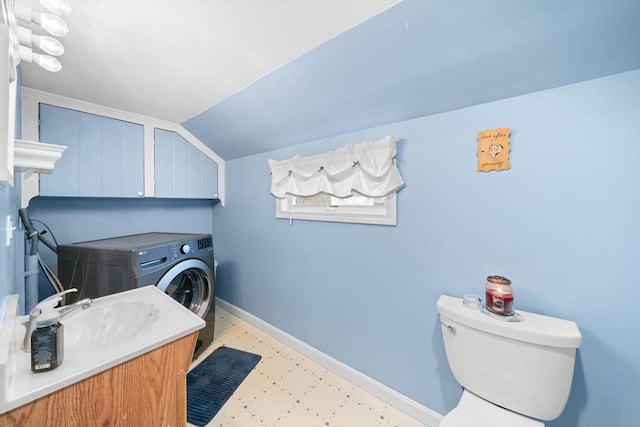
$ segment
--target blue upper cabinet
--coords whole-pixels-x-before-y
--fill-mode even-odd
[[[46,104],[39,104],[39,125],[40,141],[69,146],[57,164],[53,175],[40,175],[40,194],[44,196],[101,197],[142,197],[144,193],[144,129],[142,125]]]
[[[218,183],[217,178],[218,172],[216,163],[181,136],[174,132],[156,128],[154,131],[155,197],[162,198],[170,198],[213,199],[218,197],[217,192]]]
[[[142,197],[206,199],[216,199],[223,190],[218,188],[219,166],[224,170],[224,162],[221,167],[215,160],[215,153],[206,154],[196,145],[188,141],[174,130],[164,130],[160,122],[136,123],[125,119],[131,116],[137,122],[135,115],[125,114],[118,119],[50,104],[38,102],[39,139],[43,142],[68,146],[52,174],[40,176],[39,194],[44,196],[133,198]]]

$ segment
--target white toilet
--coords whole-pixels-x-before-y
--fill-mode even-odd
[[[457,406],[443,418],[439,427],[544,427],[542,420],[550,421],[558,417],[564,409],[570,393],[574,369],[576,349],[581,345],[582,337],[574,322],[517,310],[522,322],[512,322],[496,319],[475,308],[467,308],[461,299],[443,295],[438,300],[437,307],[440,318],[445,349],[449,365],[457,381],[465,389]]]

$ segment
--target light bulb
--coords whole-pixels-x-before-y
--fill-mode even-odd
[[[65,16],[71,13],[72,8],[70,2],[67,0],[39,0],[40,3],[50,12],[56,15],[61,16]]]
[[[54,56],[61,56],[64,52],[64,47],[61,42],[54,38],[47,36],[42,36],[34,35],[33,38],[34,44],[42,50],[47,53]]]
[[[62,66],[60,62],[55,58],[51,56],[47,55],[43,55],[35,53],[33,53],[33,62],[37,64],[46,70],[53,72],[57,72],[61,70]]]
[[[17,3],[15,6],[15,17],[20,20],[25,22],[38,24],[49,33],[55,36],[64,36],[68,34],[68,25],[59,17],[49,13],[44,13],[33,11],[25,4]]]
[[[67,35],[69,30],[67,24],[60,18],[52,14],[46,13],[40,13],[34,12],[33,17],[35,18],[35,22],[52,35],[62,37]]]
[[[34,53],[30,48],[20,44],[20,57],[23,62],[35,63],[47,70],[51,72],[57,72],[61,70],[62,66],[60,62],[55,58],[51,56]]]
[[[64,47],[57,39],[47,36],[42,36],[35,34],[30,30],[21,26],[17,26],[17,33],[20,44],[29,47],[35,46],[47,53],[54,56],[61,56],[64,52]]]

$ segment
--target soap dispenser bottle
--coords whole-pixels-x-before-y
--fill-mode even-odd
[[[32,372],[42,372],[52,370],[59,366],[62,362],[64,357],[64,328],[60,321],[60,317],[58,311],[54,308],[62,298],[60,295],[43,301],[39,305],[41,312],[36,321],[36,327],[31,336],[31,368]]]

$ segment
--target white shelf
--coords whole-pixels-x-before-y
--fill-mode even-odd
[[[14,148],[14,165],[15,169],[29,175],[32,173],[43,173],[48,174],[52,172],[55,163],[61,156],[63,151],[67,148],[66,146],[36,142],[15,139]]]

